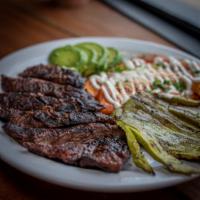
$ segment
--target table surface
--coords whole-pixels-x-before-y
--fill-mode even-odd
[[[0,58],[13,51],[36,43],[62,38],[89,36],[118,36],[151,41],[174,47],[175,46],[138,24],[130,20],[106,5],[99,1],[92,1],[88,4],[84,6],[71,8],[67,7],[61,7],[39,1],[12,0],[0,1]],[[65,197],[68,198],[78,198],[82,197],[89,199],[137,199],[149,199],[176,200],[180,199],[185,200],[189,199],[198,200],[200,199],[200,179],[197,179],[188,183],[164,189],[147,192],[122,194],[108,194],[102,193],[86,192],[63,188],[41,181],[26,175],[10,167],[2,161],[0,161],[0,200],[5,200],[44,199],[57,199]]]

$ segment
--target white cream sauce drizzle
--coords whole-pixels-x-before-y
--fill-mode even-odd
[[[192,90],[191,89],[193,81],[200,81],[200,76],[196,77],[192,76],[182,64],[179,60],[171,56],[168,57],[169,62],[163,61],[165,60],[161,57],[158,56],[154,58],[154,63],[152,64],[146,63],[144,59],[138,58],[134,58],[130,60],[124,59],[123,61],[129,70],[120,73],[114,72],[110,74],[107,74],[103,72],[99,75],[92,75],[89,79],[93,87],[98,90],[100,89],[102,90],[107,101],[114,105],[115,107],[119,107],[129,99],[131,95],[135,94],[137,92],[142,92],[146,90],[151,90],[152,84],[155,80],[160,80],[163,84],[164,80],[169,80],[173,82],[184,81],[186,85],[186,89],[184,92],[185,95],[191,95]],[[194,61],[184,60],[187,64],[191,72],[198,71],[200,70],[200,66]],[[177,94],[179,93],[174,86],[168,92],[169,95]],[[153,64],[161,64],[161,65],[165,67],[158,67],[156,70]],[[153,92],[162,92],[158,89]]]

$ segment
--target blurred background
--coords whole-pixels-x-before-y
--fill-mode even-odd
[[[200,31],[200,0],[109,0],[104,0],[100,1],[94,0],[4,0],[0,2],[0,24],[1,28],[0,33],[0,57],[16,49],[35,43],[59,38],[68,37],[91,36],[118,36],[153,41],[178,47],[198,57],[200,56],[200,43],[199,39]]]

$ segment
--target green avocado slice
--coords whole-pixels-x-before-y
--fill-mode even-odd
[[[120,62],[121,58],[122,58],[120,53],[117,49],[110,47],[106,48],[108,49],[108,63],[109,67],[114,65]]]
[[[88,59],[88,55],[83,51],[79,49],[72,46],[65,46],[63,47],[57,48],[52,51],[49,56],[49,61],[51,64],[55,64],[64,67],[74,68],[79,71],[80,71],[80,66],[81,66],[86,63],[87,63]]]
[[[80,47],[86,47],[96,52],[97,55],[97,59],[95,61],[96,68],[96,72],[101,71],[101,69],[106,67],[107,64],[108,52],[107,48],[104,47],[99,44],[92,42],[82,42],[84,43],[80,43],[75,46]]]

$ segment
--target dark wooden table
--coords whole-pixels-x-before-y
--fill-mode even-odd
[[[97,1],[92,1],[88,4],[82,7],[71,8],[67,7],[60,7],[35,0],[36,1],[16,0],[7,0],[5,1],[0,1],[0,57],[1,57],[20,48],[40,42],[62,38],[89,36],[118,36],[151,41],[174,47],[173,45],[150,31],[123,16],[101,2]],[[26,175],[10,167],[2,161],[0,161],[0,200],[49,199],[74,199],[78,198],[85,199],[116,199],[141,199],[184,200],[191,199],[196,200],[200,200],[200,179],[197,179],[188,183],[173,187],[149,192],[122,194],[108,194],[102,193],[86,192],[63,188],[41,181]]]

